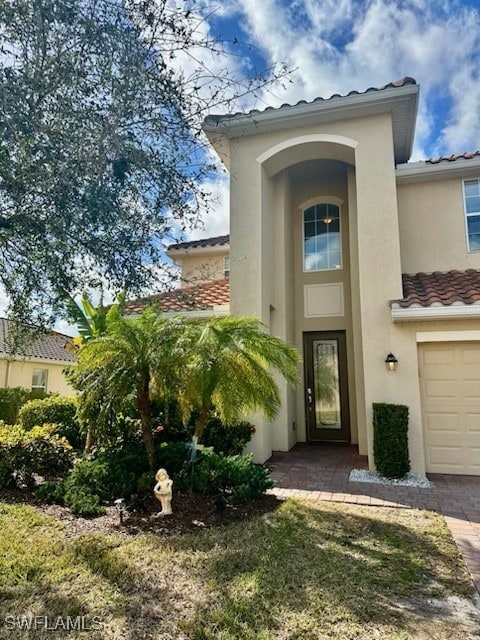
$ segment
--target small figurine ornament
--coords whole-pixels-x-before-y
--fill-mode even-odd
[[[173,482],[164,468],[162,468],[157,471],[155,478],[157,482],[154,488],[154,496],[161,502],[162,508],[160,515],[168,515],[172,514],[171,502],[172,498],[172,488]]]

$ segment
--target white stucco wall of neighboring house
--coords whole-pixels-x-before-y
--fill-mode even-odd
[[[68,383],[63,373],[66,367],[71,366],[72,363],[65,363],[34,358],[29,358],[13,360],[0,357],[0,386],[4,388],[9,388],[20,387],[28,389],[32,389],[32,377],[34,369],[42,369],[47,370],[47,384],[46,391],[52,393],[56,393],[62,396],[70,396],[76,393]]]

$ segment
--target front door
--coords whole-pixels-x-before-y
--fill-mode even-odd
[[[305,384],[307,435],[308,441],[325,441],[350,443],[350,426],[345,331],[327,332],[304,333]]]

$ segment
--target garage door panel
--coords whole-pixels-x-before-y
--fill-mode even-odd
[[[480,350],[476,348],[473,349],[469,348],[462,348],[461,351],[461,355],[463,362],[467,365],[474,364],[478,365],[479,370],[480,368]]]
[[[476,433],[480,434],[480,412],[476,412],[472,413],[467,411],[465,414],[465,429],[467,433],[472,433],[476,434]]]
[[[424,344],[419,347],[419,356],[426,466],[427,472],[440,473],[465,474],[480,475],[480,343],[448,343],[440,345],[436,344]]]
[[[464,379],[463,385],[459,385],[461,387],[463,386],[463,397],[467,400],[472,400],[477,401],[480,405],[480,379],[476,380]]]
[[[450,348],[439,348],[437,347],[428,351],[424,352],[424,365],[452,365],[455,361],[455,353],[454,349]]]
[[[457,447],[451,446],[438,446],[432,445],[429,451],[431,464],[436,465],[446,465],[462,467],[464,463],[462,447],[458,446]]]
[[[426,399],[435,398],[453,398],[456,396],[455,389],[455,380],[450,379],[445,381],[441,380],[432,380],[426,381],[425,387],[426,395]]]
[[[460,432],[459,425],[460,420],[458,412],[425,412],[427,427],[430,433],[440,432],[441,433],[451,433],[458,436]]]

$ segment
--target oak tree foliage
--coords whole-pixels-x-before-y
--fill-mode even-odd
[[[195,226],[210,197],[203,185],[215,168],[206,151],[200,123],[209,111],[234,109],[238,99],[284,77],[284,69],[273,69],[238,80],[229,70],[226,58],[230,47],[211,38],[201,17],[190,9],[194,3],[177,0],[2,0],[0,7],[0,279],[11,301],[11,313],[19,320],[48,320],[60,299],[77,293],[101,281],[114,289],[136,294],[152,284],[152,265],[161,262],[163,246],[172,230]]]

